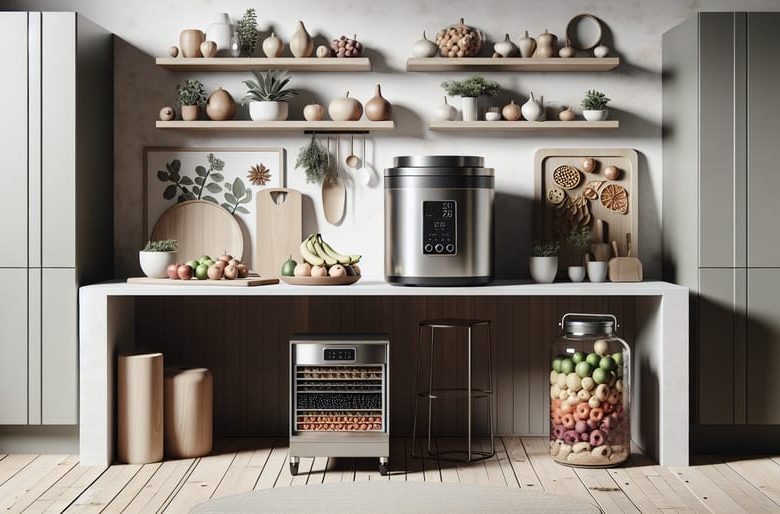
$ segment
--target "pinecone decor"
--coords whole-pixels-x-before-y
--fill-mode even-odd
[[[260,163],[253,166],[252,165],[250,169],[247,176],[248,180],[255,186],[263,186],[267,184],[271,179],[271,175],[270,171],[264,164]]]

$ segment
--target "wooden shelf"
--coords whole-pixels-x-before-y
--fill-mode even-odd
[[[308,131],[325,132],[357,132],[390,131],[395,129],[395,121],[369,121],[365,120],[357,121],[321,121],[317,122],[303,121],[268,121],[258,122],[246,120],[230,121],[180,121],[156,121],[156,127],[163,129],[208,130],[215,131],[241,131],[250,132],[255,131],[278,132],[304,132]]]
[[[205,58],[156,58],[156,64],[166,69],[177,71],[240,71],[282,69],[292,71],[334,72],[366,72],[371,70],[371,64],[369,58],[296,58],[292,57],[270,58],[233,58],[229,57]]]
[[[610,71],[619,65],[620,60],[616,57],[594,58],[520,58],[491,58],[471,57],[457,58],[436,57],[432,58],[408,58],[406,66],[406,71],[454,71],[477,70],[510,71],[567,72],[581,72]]]
[[[538,121],[534,122],[528,121],[476,121],[472,122],[456,121],[430,121],[429,129],[435,131],[467,131],[471,132],[480,131],[518,131],[573,130],[582,131],[612,129],[619,129],[619,121],[615,120],[599,121]]]

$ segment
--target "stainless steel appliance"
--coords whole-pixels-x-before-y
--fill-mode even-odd
[[[290,341],[290,470],[293,475],[297,474],[300,457],[379,457],[379,473],[387,475],[389,467],[389,338],[385,334],[297,334]]]
[[[388,282],[401,285],[440,286],[483,285],[493,281],[493,229],[494,169],[484,167],[483,157],[469,156],[438,155],[434,156],[401,156],[394,159],[394,167],[385,170],[385,277]]]

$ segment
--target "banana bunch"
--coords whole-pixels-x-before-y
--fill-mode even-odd
[[[313,266],[325,266],[329,267],[338,264],[346,266],[356,264],[360,261],[361,255],[350,255],[342,254],[333,249],[328,243],[323,240],[320,234],[311,234],[300,244],[300,253],[304,260]]]

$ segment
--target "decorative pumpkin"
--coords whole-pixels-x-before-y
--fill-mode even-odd
[[[331,56],[331,50],[327,47],[325,45],[321,45],[317,47],[315,55],[319,58],[326,58]]]
[[[425,31],[424,30],[422,38],[415,43],[412,49],[412,53],[414,57],[419,58],[431,58],[436,56],[439,52],[439,48],[434,42],[427,39]]]
[[[559,120],[564,121],[572,121],[574,120],[576,116],[574,112],[570,107],[565,107],[567,108],[559,112],[558,116]]]
[[[268,58],[276,58],[281,56],[283,52],[284,48],[284,44],[282,40],[275,35],[273,32],[269,37],[265,38],[262,44],[263,51]]]
[[[365,113],[367,118],[372,121],[385,121],[390,119],[392,108],[392,104],[384,98],[382,97],[380,84],[376,84],[375,95],[365,104]]]
[[[462,17],[459,23],[448,27],[439,31],[436,37],[436,43],[439,47],[440,55],[444,57],[473,57],[478,55],[485,40],[485,35],[480,31],[465,24]]]
[[[206,114],[210,120],[219,121],[229,120],[234,117],[236,110],[235,102],[231,95],[222,88],[218,88],[210,94],[206,103]]]
[[[349,92],[347,92],[345,97],[337,98],[330,102],[328,108],[328,112],[332,120],[337,121],[356,121],[360,119],[363,113],[363,109],[362,105],[358,100],[349,97]]]
[[[446,95],[444,98],[444,103],[438,106],[434,112],[434,118],[439,121],[451,121],[456,119],[457,113],[457,109],[448,103]]]
[[[518,48],[511,40],[509,34],[506,34],[504,40],[494,44],[494,51],[502,57],[512,57],[516,56],[518,52]]]
[[[544,58],[554,57],[556,54],[557,37],[546,30],[536,38],[537,46],[533,56]]]
[[[575,49],[571,46],[571,42],[567,39],[565,46],[560,49],[558,53],[559,57],[564,58],[571,58],[575,56]]]
[[[324,118],[325,110],[323,106],[319,104],[309,104],[304,107],[303,114],[304,118],[308,121],[320,121]]]
[[[601,45],[596,46],[593,51],[595,57],[598,58],[602,58],[606,57],[609,53],[609,49],[610,48],[605,45],[601,44]]]
[[[164,106],[159,113],[159,119],[163,121],[170,121],[175,119],[175,110],[170,106]]]
[[[512,99],[509,104],[505,105],[502,109],[501,113],[504,119],[511,121],[518,121],[521,117],[521,107],[514,102]]]

